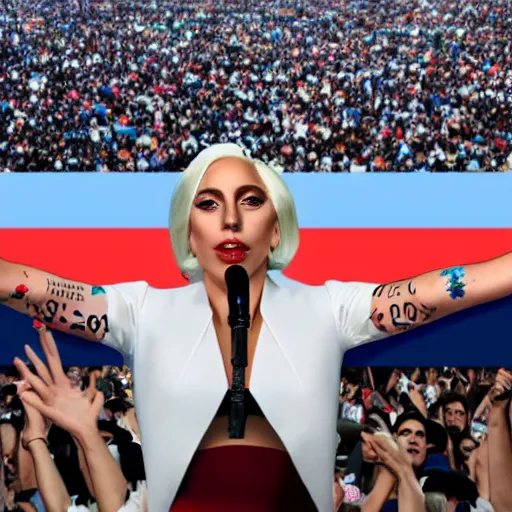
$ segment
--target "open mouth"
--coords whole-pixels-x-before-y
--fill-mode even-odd
[[[219,250],[226,251],[233,250],[241,250],[248,251],[249,249],[246,245],[239,241],[235,239],[231,240],[226,240],[220,244],[214,249]]]
[[[415,448],[408,448],[407,450],[407,454],[408,453],[412,455],[419,455],[419,450]]]
[[[216,245],[215,251],[218,257],[223,261],[230,264],[234,264],[241,263],[246,257],[249,248],[239,240],[233,239],[231,240],[226,240],[217,246]]]

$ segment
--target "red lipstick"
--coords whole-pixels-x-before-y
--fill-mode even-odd
[[[249,250],[247,246],[237,239],[229,239],[224,241],[215,247],[215,251],[217,255],[224,263],[231,264],[238,264],[244,261]]]

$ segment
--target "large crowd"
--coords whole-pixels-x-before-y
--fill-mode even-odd
[[[341,383],[338,428],[340,436],[338,463],[339,478],[345,493],[342,511],[383,512],[409,511],[434,512],[505,512],[512,509],[509,486],[512,470],[511,394],[512,374],[504,369],[434,368],[379,368],[344,369]],[[376,447],[376,436],[381,445]]]
[[[50,379],[60,383],[59,403],[48,409],[47,415],[42,415],[34,406],[19,398],[28,394],[36,397],[34,390],[21,377],[15,367],[0,369],[0,451],[2,458],[0,470],[0,509],[4,512],[48,512],[57,511],[80,512],[147,512],[145,474],[138,424],[133,404],[131,371],[126,367],[95,367],[83,368],[73,367],[56,369],[54,365]]]
[[[462,0],[454,3],[441,0],[317,0],[305,2],[286,0],[228,0],[221,2],[194,2],[111,0],[101,4],[94,0],[5,0],[0,3],[0,172],[48,171],[181,171],[204,146],[227,141],[241,143],[255,156],[285,171],[363,172],[370,171],[506,171],[512,169],[511,48],[512,5],[507,0]]]
[[[505,369],[445,368],[344,368],[341,380],[337,428],[339,436],[338,450],[333,465],[335,512],[509,512],[512,508],[509,484],[512,473],[512,374]],[[29,348],[26,354],[33,370],[15,361],[16,367],[0,369],[0,509],[4,512],[44,512],[63,510],[70,512],[147,512],[146,480],[136,413],[133,403],[132,372],[126,367],[62,368],[57,348],[51,336],[43,330],[39,333],[47,366]]]

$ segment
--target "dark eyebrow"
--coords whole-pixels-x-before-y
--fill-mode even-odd
[[[223,198],[223,195],[221,191],[217,189],[213,188],[207,188],[199,191],[196,196],[207,194],[212,195],[219,198]]]
[[[250,191],[254,190],[265,198],[267,198],[267,194],[266,191],[257,185],[247,185],[240,187],[237,191],[237,197],[239,197]]]
[[[267,193],[262,188],[257,185],[244,185],[237,190],[236,194],[237,198],[252,190],[254,190],[260,194],[265,198],[267,198]],[[201,195],[208,194],[221,199],[225,196],[219,189],[213,188],[205,188],[198,192],[196,197]]]

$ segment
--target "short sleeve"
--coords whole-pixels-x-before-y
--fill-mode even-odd
[[[106,293],[107,297],[107,315],[109,323],[109,331],[105,336],[102,342],[118,351],[123,355],[126,364],[131,364],[138,328],[139,318],[149,286],[146,282],[142,282],[123,283],[114,285],[102,286]]]
[[[371,310],[372,296],[377,284],[357,282],[350,282],[328,281],[325,285],[328,291],[339,335],[347,350],[363,344],[385,338],[388,334],[377,329],[370,317],[371,317]]]

